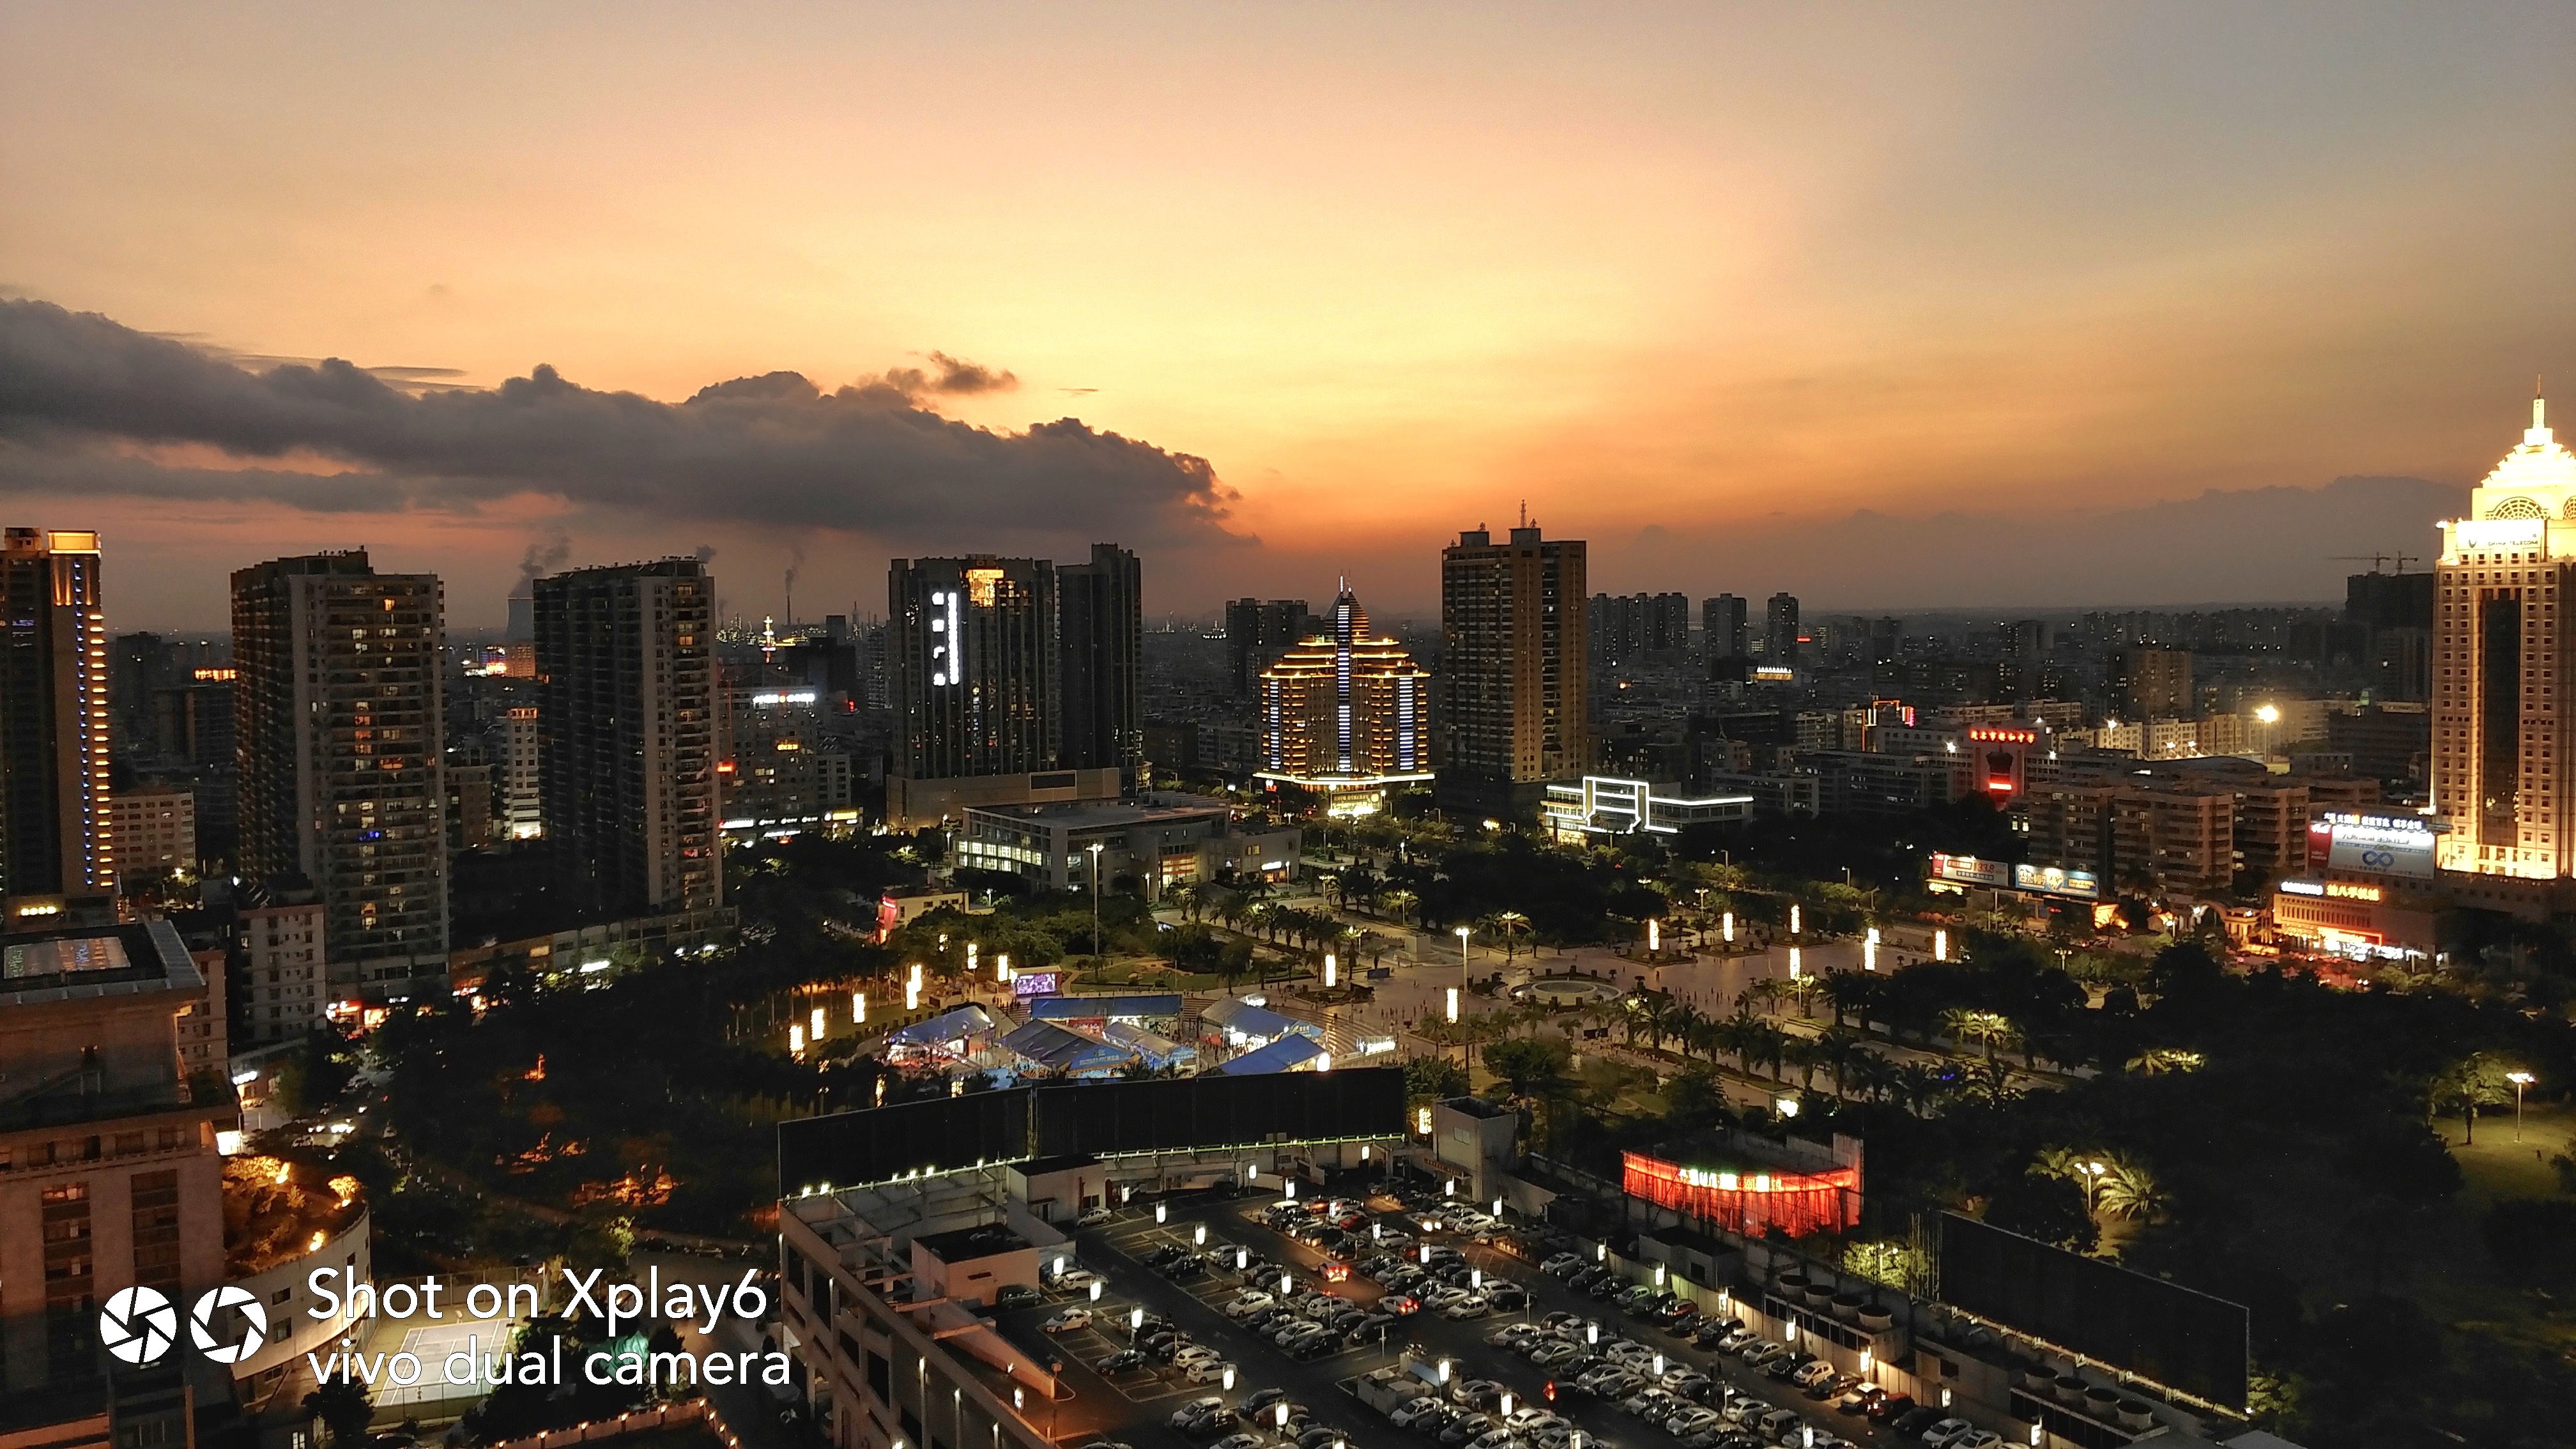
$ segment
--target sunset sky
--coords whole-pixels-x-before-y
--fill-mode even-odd
[[[454,626],[494,625],[525,554],[595,563],[709,548],[729,608],[773,612],[793,565],[799,614],[883,609],[886,556],[985,549],[1070,556],[1098,537],[1145,553],[1151,611],[1205,612],[1232,593],[1326,596],[1345,572],[1381,614],[1430,609],[1445,536],[1528,508],[1552,535],[1590,538],[1598,588],[1801,593],[1811,609],[2315,599],[2340,595],[2341,554],[2432,546],[2430,522],[2520,437],[2536,372],[2576,415],[2576,17],[2568,4],[1976,6],[693,5],[161,6],[19,3],[0,9],[0,298],[0,483],[0,522],[102,530],[119,626],[216,626],[228,569],[280,553],[367,544],[381,566],[446,575]],[[271,372],[331,358],[374,373]]]

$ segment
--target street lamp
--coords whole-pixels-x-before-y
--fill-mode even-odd
[[[1105,842],[1093,841],[1087,847],[1091,856],[1090,881],[1092,889],[1092,942],[1096,964],[1104,958],[1100,936],[1100,863]]]
[[[1789,927],[1793,937],[1802,933],[1802,909],[1799,903],[1791,902],[1789,916]]]
[[[2514,1071],[2506,1074],[2515,1089],[2515,1119],[2514,1140],[2518,1143],[2521,1139],[2522,1109],[2525,1088],[2535,1080],[2535,1075],[2527,1071]]]
[[[1462,984],[1464,984],[1469,970],[1468,944],[1471,928],[1464,926],[1455,928],[1455,933],[1459,940],[1461,948]]]
[[[1946,929],[1936,929],[1934,933],[1933,954],[1936,962],[1946,962],[1948,941]]]
[[[1455,1024],[1459,1021],[1460,988],[1452,987],[1446,990],[1446,1019],[1449,1024]]]
[[[1336,984],[1336,959],[1334,953],[1327,951],[1323,958],[1323,986],[1328,991],[1334,989]]]

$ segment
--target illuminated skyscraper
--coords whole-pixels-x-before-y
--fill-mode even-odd
[[[1382,802],[1384,786],[1395,782],[1428,780],[1427,675],[1395,640],[1370,634],[1368,616],[1346,584],[1335,601],[1326,633],[1290,649],[1260,675],[1262,719],[1262,778],[1327,792],[1337,813],[1364,813]]]
[[[1512,528],[1507,543],[1495,544],[1486,529],[1464,531],[1443,554],[1443,710],[1437,790],[1442,808],[1461,815],[1535,819],[1547,781],[1579,775],[1589,764],[1591,741],[1587,712],[1589,665],[1587,551],[1583,540],[1544,541],[1538,526]]]
[[[109,661],[101,592],[101,555],[95,533],[8,528],[0,552],[0,897],[102,896],[115,890],[116,859],[107,799],[110,753]]]
[[[2468,518],[2444,522],[2435,597],[2432,738],[2434,811],[2447,830],[2435,848],[2443,869],[2548,880],[2576,875],[2576,633],[2559,607],[2576,608],[2576,456],[2555,440],[2537,396],[2523,440],[2472,492]]]
[[[623,916],[714,908],[722,903],[713,638],[714,583],[696,558],[669,558],[649,563],[573,570],[534,581],[535,661],[542,688],[536,720],[543,827],[571,906],[588,915]]]
[[[363,550],[278,559],[232,575],[241,873],[270,884],[299,876],[319,892],[324,909],[330,988],[335,999],[381,1000],[443,988],[449,933],[442,698],[443,596],[438,578],[424,574],[376,574]]]

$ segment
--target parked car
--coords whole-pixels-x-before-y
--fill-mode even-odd
[[[1260,1449],[1264,1442],[1260,1435],[1246,1432],[1240,1432],[1216,1441],[1210,1449]]]
[[[1114,1375],[1142,1368],[1147,1363],[1147,1356],[1140,1350],[1131,1348],[1111,1354],[1094,1365],[1095,1370],[1105,1375]]]
[[[1109,1223],[1115,1215],[1107,1206],[1097,1206],[1084,1212],[1077,1217],[1074,1224],[1078,1228],[1090,1228]]]
[[[1973,1432],[1975,1427],[1970,1421],[1954,1416],[1940,1419],[1922,1430],[1918,1436],[1921,1442],[1937,1449],[1944,1449],[1955,1440]]]
[[[1437,1401],[1427,1396],[1420,1396],[1401,1404],[1389,1413],[1389,1420],[1396,1428],[1409,1429],[1440,1413],[1441,1407]]]
[[[1010,1308],[1031,1305],[1041,1301],[1041,1295],[1036,1288],[1023,1284],[1010,1284],[1002,1287],[997,1293],[994,1301],[997,1308]]]
[[[1186,1427],[1192,1420],[1225,1408],[1223,1399],[1218,1396],[1205,1396],[1188,1402],[1171,1412],[1167,1422],[1172,1427],[1179,1428]]]
[[[1041,1323],[1041,1330],[1051,1334],[1078,1330],[1089,1327],[1094,1319],[1091,1311],[1084,1308],[1069,1308],[1052,1315]]]
[[[1227,1317],[1239,1320],[1245,1319],[1262,1310],[1272,1307],[1277,1300],[1267,1292],[1247,1291],[1225,1306],[1222,1310]]]
[[[1463,1446],[1481,1438],[1497,1428],[1497,1421],[1490,1415],[1483,1413],[1469,1413],[1460,1416],[1442,1429],[1437,1437],[1444,1446]]]
[[[1092,1283],[1101,1281],[1098,1274],[1088,1269],[1072,1268],[1059,1273],[1053,1280],[1055,1286],[1061,1291],[1086,1291]]]
[[[1192,1383],[1220,1382],[1228,1375],[1236,1372],[1236,1365],[1210,1357],[1190,1364],[1185,1371],[1185,1381]]]

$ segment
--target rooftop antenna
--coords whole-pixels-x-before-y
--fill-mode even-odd
[[[1526,499],[1522,498],[1519,505],[1519,527],[1526,529],[1528,525],[1528,517]]]

